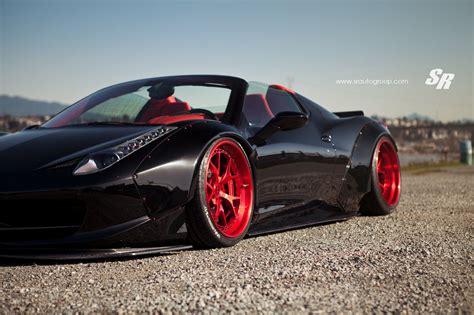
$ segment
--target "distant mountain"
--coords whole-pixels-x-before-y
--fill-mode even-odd
[[[24,116],[33,115],[37,116],[52,115],[64,109],[66,105],[61,103],[32,100],[21,97],[4,95],[0,95],[0,116],[8,115],[13,116]]]

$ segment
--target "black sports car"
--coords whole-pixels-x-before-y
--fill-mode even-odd
[[[282,86],[247,81],[234,77],[210,75],[191,75],[146,79],[123,83],[103,89],[79,101],[40,126],[35,126],[0,138],[0,256],[75,258],[145,254],[192,246],[208,248],[234,245],[247,235],[255,235],[324,222],[343,220],[360,214],[380,215],[392,212],[398,204],[400,193],[400,170],[396,146],[388,130],[382,124],[364,116],[361,111],[332,113],[296,92]]]

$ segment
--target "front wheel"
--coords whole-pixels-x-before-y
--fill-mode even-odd
[[[202,159],[198,174],[198,183],[194,199],[186,209],[188,235],[194,246],[206,248],[232,246],[239,242],[247,233],[253,213],[254,193],[252,171],[247,156],[239,143],[230,138],[221,138],[211,144]]]
[[[386,136],[382,136],[378,141],[372,157],[371,178],[371,191],[363,198],[361,208],[361,213],[369,215],[385,215],[391,213],[396,207],[399,201],[401,190],[401,180],[400,167],[398,155],[392,140]]]

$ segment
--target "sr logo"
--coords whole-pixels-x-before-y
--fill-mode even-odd
[[[455,75],[456,74],[450,73],[443,73],[443,69],[432,69],[429,74],[430,77],[426,79],[425,84],[428,85],[436,85],[436,89],[449,89],[453,79],[454,79]]]

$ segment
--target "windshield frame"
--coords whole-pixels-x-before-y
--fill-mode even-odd
[[[66,108],[41,125],[41,128],[49,128],[66,127],[61,122],[61,118],[66,119],[65,115],[72,114],[77,110],[81,110],[83,106],[91,102],[97,104],[118,96],[136,91],[143,86],[153,86],[160,83],[165,83],[175,86],[205,86],[221,88],[226,88],[231,91],[229,97],[227,106],[220,121],[224,123],[237,126],[240,121],[240,116],[245,95],[248,85],[246,81],[240,78],[230,76],[210,75],[187,75],[185,76],[176,76],[149,78],[121,83],[101,89],[85,97]],[[136,124],[144,126],[148,124]]]

